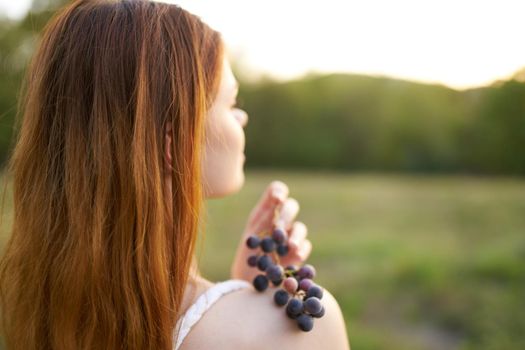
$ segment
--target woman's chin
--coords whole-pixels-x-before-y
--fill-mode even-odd
[[[243,187],[245,182],[244,165],[244,156],[239,167],[236,175],[231,184],[230,189],[225,195],[233,194],[239,192],[242,188]]]
[[[244,185],[245,181],[245,177],[244,170],[241,168],[236,177],[235,181],[232,181],[231,187],[228,192],[224,195],[228,195],[236,193],[240,191]]]
[[[219,198],[234,194],[240,191],[244,185],[245,181],[245,176],[244,171],[242,167],[235,177],[230,179],[230,181],[218,185],[214,188],[205,188],[205,198]]]

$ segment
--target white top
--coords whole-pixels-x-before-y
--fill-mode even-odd
[[[178,339],[175,339],[175,332],[173,342],[176,343],[174,350],[178,350],[184,339],[190,331],[192,326],[197,323],[206,311],[222,296],[228,293],[242,288],[246,288],[252,286],[250,283],[244,280],[236,279],[225,280],[227,281],[218,282],[209,288],[199,296],[195,303],[190,306],[183,316],[178,321],[175,329],[179,329],[179,335]]]

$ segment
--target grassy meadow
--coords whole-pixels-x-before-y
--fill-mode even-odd
[[[301,209],[297,218],[308,226],[310,239],[314,247],[308,262],[314,265],[318,272],[317,282],[330,290],[338,300],[343,311],[352,348],[356,350],[387,349],[395,350],[426,349],[524,349],[525,342],[525,180],[506,178],[491,178],[444,176],[429,177],[404,175],[340,174],[318,172],[247,171],[245,187],[238,193],[227,198],[208,200],[208,224],[200,258],[203,275],[214,280],[227,279],[235,248],[249,212],[268,183],[275,179],[287,182],[291,197],[298,199]]]
[[[350,174],[315,172],[263,171],[246,171],[246,183],[241,191],[226,198],[209,200],[207,204],[208,221],[205,238],[199,240],[201,269],[205,277],[217,281],[229,278],[229,267],[248,214],[269,182],[276,179],[286,182],[290,189],[290,196],[297,199],[301,207],[297,220],[302,221],[308,226],[310,239],[314,247],[308,262],[317,268],[317,282],[330,290],[338,300],[343,311],[352,348],[356,350],[387,349],[393,350],[430,349],[525,349],[525,180],[513,178],[493,178],[446,176],[429,177],[405,175]],[[11,216],[10,192],[8,192],[2,226],[2,243],[7,239]]]

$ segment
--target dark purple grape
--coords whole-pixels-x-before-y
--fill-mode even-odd
[[[282,243],[286,240],[287,236],[284,230],[280,228],[277,228],[273,230],[272,236],[273,240],[277,243]]]
[[[278,244],[276,249],[279,256],[284,256],[288,254],[289,250],[289,248],[287,244]]]
[[[277,281],[283,278],[284,270],[281,265],[270,265],[266,270],[266,274],[270,281]]]
[[[316,297],[310,297],[304,301],[304,308],[308,313],[312,314],[316,314],[320,312],[321,312],[322,307],[323,307],[320,301],[321,300]]]
[[[290,314],[294,315],[298,315],[302,313],[303,311],[303,301],[299,299],[295,298],[291,298],[293,299],[290,299],[287,305],[287,312],[288,310]]]
[[[258,247],[261,241],[259,237],[255,235],[250,235],[246,241],[246,245],[251,249],[254,249]]]
[[[269,253],[275,250],[276,248],[276,244],[272,238],[270,237],[266,237],[264,238],[263,238],[260,244],[261,247],[264,252]]]
[[[301,278],[306,278],[313,279],[315,276],[316,272],[315,268],[311,265],[310,264],[306,264],[300,268],[298,272],[298,276]]]
[[[262,255],[261,257],[260,255],[257,261],[257,266],[259,270],[264,271],[269,267],[272,262],[270,257],[267,255]]]
[[[274,286],[278,286],[282,284],[281,283],[284,281],[282,279],[275,281],[271,281],[271,282]]]
[[[282,306],[286,305],[289,299],[289,294],[286,290],[282,289],[278,289],[274,294],[274,300],[277,305]]]
[[[284,268],[287,270],[297,271],[298,269],[297,265],[295,265],[291,264],[293,265],[288,265]]]
[[[269,282],[266,276],[261,274],[260,274],[256,276],[253,281],[253,284],[256,290],[263,292],[266,288],[267,289]]]
[[[294,319],[296,319],[298,316],[298,314],[294,314],[289,311],[287,307],[286,309],[286,314],[289,318]]]
[[[315,297],[319,299],[322,299],[323,295],[323,291],[321,287],[315,284],[309,288],[306,294],[306,299],[311,297]]]
[[[299,282],[299,289],[303,290],[306,292],[314,283],[311,279],[305,278]]]
[[[312,316],[303,313],[298,316],[296,320],[298,325],[301,330],[307,332],[313,329],[313,326],[314,320]]]
[[[322,306],[320,312],[316,314],[312,314],[313,317],[319,318],[323,317],[325,313],[325,309],[324,306]]]
[[[258,257],[257,255],[254,255],[250,256],[247,260],[248,265],[252,267],[258,266],[257,265],[257,261]]]

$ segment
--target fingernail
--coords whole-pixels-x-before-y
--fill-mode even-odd
[[[282,189],[278,188],[277,188],[273,190],[273,196],[281,201],[283,201],[285,200],[284,195],[284,191]]]

